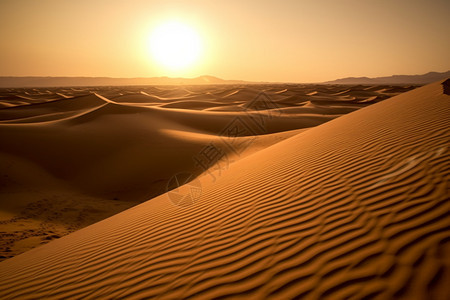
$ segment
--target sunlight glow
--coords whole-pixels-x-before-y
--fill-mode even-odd
[[[154,60],[163,67],[170,71],[176,71],[185,69],[192,66],[196,62],[198,61],[202,51],[202,45],[200,37],[197,32],[187,25],[176,21],[170,21],[162,24],[155,28],[150,39],[150,50]]]

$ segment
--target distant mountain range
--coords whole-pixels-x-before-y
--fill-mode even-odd
[[[53,87],[86,86],[117,86],[140,85],[177,85],[182,84],[187,85],[210,84],[236,84],[249,83],[241,80],[226,80],[211,76],[206,75],[194,78],[175,78],[163,77],[141,78],[122,78],[100,77],[0,77],[0,87]]]
[[[395,75],[391,76],[370,78],[368,77],[349,77],[326,82],[323,83],[328,84],[426,84],[437,81],[445,79],[450,77],[450,71],[440,73],[438,72],[430,72],[425,74],[419,75]]]
[[[0,77],[0,87],[58,87],[81,86],[118,86],[141,85],[177,85],[181,84],[188,85],[213,84],[262,84],[271,82],[254,82],[239,80],[226,80],[212,76],[206,75],[193,78],[176,78],[162,77],[140,78],[122,78],[100,77],[7,77]],[[382,77],[371,78],[367,77],[350,77],[324,82],[322,84],[365,84],[369,85],[378,84],[426,84],[448,78],[450,78],[450,71],[440,73],[436,72],[431,72],[421,75],[397,75]]]

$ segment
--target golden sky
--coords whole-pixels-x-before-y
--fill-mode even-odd
[[[398,74],[419,74],[431,71],[446,71],[450,69],[450,17],[450,0],[230,0],[224,1],[202,0],[177,1],[165,0],[0,0],[0,76],[85,76],[140,77],[169,76],[194,77],[202,75],[212,75],[226,79],[237,79],[259,81],[300,82],[315,82],[350,76],[367,76],[371,77]],[[152,35],[159,26],[174,21],[183,24],[201,41],[201,48],[191,66],[176,70],[165,67],[152,54]],[[164,55],[168,49],[160,49]]]

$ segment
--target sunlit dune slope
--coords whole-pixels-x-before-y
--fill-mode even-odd
[[[200,177],[201,197],[190,206],[179,207],[165,194],[55,241],[0,263],[0,299],[18,298],[148,298],[169,299],[192,298],[202,299],[225,298],[268,299],[371,299],[448,299],[450,271],[450,229],[449,212],[450,146],[450,96],[443,94],[442,83],[434,83],[367,107],[308,130],[244,158],[233,164],[214,181],[207,175]]]

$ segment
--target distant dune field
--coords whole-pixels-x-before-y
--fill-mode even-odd
[[[414,86],[261,85],[2,89],[0,93],[0,219],[3,261],[0,265],[0,299],[120,299],[124,298],[193,299],[245,298],[252,299],[448,299],[450,274],[450,221],[449,217],[450,143],[450,98],[441,81],[418,88]]]

